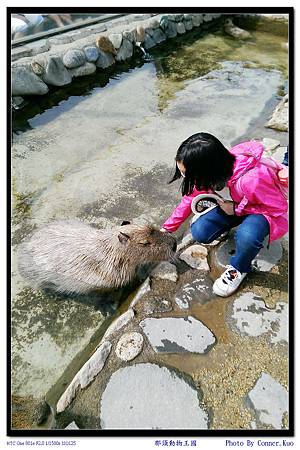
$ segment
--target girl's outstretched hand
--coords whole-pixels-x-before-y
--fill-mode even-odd
[[[235,214],[234,207],[234,202],[229,200],[218,200],[218,203],[221,209],[228,215],[233,215]]]

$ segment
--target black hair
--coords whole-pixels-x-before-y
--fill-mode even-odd
[[[195,186],[198,190],[205,189],[205,190],[214,189],[218,190],[225,185],[226,181],[232,176],[235,158],[224,146],[217,138],[210,134],[201,132],[191,136],[183,142],[178,149],[175,159],[176,162],[181,162],[186,169],[181,188],[182,196],[191,194]],[[171,183],[180,178],[181,174],[176,164],[175,172],[173,178],[168,182]]]

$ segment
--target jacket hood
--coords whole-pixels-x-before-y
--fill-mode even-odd
[[[256,141],[246,141],[248,142],[241,143],[233,147],[228,151],[235,156],[234,170],[232,177],[228,180],[228,184],[234,182],[247,171],[253,168],[260,161],[264,148],[262,142]]]

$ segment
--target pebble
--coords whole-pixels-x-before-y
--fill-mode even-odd
[[[113,33],[109,35],[109,39],[113,45],[116,50],[118,50],[121,46],[123,39],[123,37],[121,33]]]
[[[73,68],[74,69],[69,69],[71,75],[74,77],[86,76],[92,74],[96,71],[96,67],[95,64],[88,62],[85,63],[85,64],[79,67]]]
[[[57,56],[49,56],[46,65],[44,74],[42,76],[43,81],[48,84],[56,86],[61,86],[66,85],[71,83],[72,77],[64,65],[61,57]]]
[[[277,106],[274,111],[270,120],[269,120],[265,126],[279,131],[288,131],[288,94],[286,94]]]
[[[12,68],[11,72],[12,90],[12,96],[29,95],[42,95],[48,93],[48,88],[46,84],[32,71],[32,69],[26,66],[17,66]]]
[[[134,359],[137,355],[141,353],[143,345],[143,337],[140,333],[136,332],[127,333],[122,336],[118,342],[115,353],[121,360],[126,361],[130,361]]]
[[[110,53],[105,53],[104,51],[100,50],[99,51],[99,56],[96,62],[96,66],[100,68],[104,69],[114,64],[115,62],[115,60],[112,54]]]
[[[184,34],[186,31],[185,26],[183,22],[179,22],[178,24],[177,22],[177,33],[180,34]]]
[[[93,62],[97,61],[97,60],[99,56],[99,52],[97,47],[95,46],[87,46],[89,47],[85,47],[84,50],[85,56],[88,62]]]
[[[186,262],[189,266],[195,269],[209,271],[209,266],[207,260],[208,251],[205,247],[199,244],[196,244],[189,247],[182,252],[179,257],[182,261]]]
[[[65,67],[69,68],[69,69],[78,67],[84,64],[86,60],[85,55],[85,54],[82,50],[74,49],[69,49],[63,56],[63,62],[65,66]]]
[[[121,46],[118,51],[116,56],[116,60],[121,62],[129,58],[133,55],[133,47],[132,43],[128,40],[124,38]]]

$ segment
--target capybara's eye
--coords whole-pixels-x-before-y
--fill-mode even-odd
[[[150,241],[149,241],[145,239],[146,240],[139,241],[139,244],[144,245],[142,246],[150,245]]]

